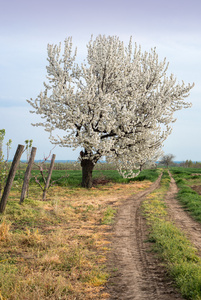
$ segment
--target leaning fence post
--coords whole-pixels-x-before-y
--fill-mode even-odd
[[[53,154],[52,157],[50,166],[48,176],[46,182],[45,187],[43,191],[43,200],[47,199],[46,198],[47,189],[48,189],[52,173],[53,169],[56,156],[57,155]]]
[[[23,202],[26,195],[27,189],[28,191],[29,181],[31,173],[32,166],[34,162],[34,160],[36,153],[37,148],[36,147],[32,147],[32,148],[29,160],[28,165],[25,172],[23,185],[22,188],[21,196],[20,201],[20,205]]]
[[[20,161],[21,156],[23,152],[24,146],[22,145],[18,145],[14,158],[12,162],[12,163],[7,179],[6,186],[5,186],[3,194],[1,199],[0,206],[0,213],[3,213],[5,209],[7,201],[12,185],[18,165]]]

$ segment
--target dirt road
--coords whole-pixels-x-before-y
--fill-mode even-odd
[[[108,285],[108,291],[111,295],[110,299],[112,300],[116,299],[123,300],[133,299],[140,300],[166,300],[183,299],[177,292],[169,278],[166,276],[166,272],[162,265],[150,251],[150,244],[145,242],[147,238],[147,229],[144,218],[140,212],[141,203],[147,195],[159,187],[160,182],[160,178],[148,188],[148,189],[126,200],[120,208],[114,228],[114,236],[112,246],[112,250],[109,258],[110,264],[110,271],[113,275],[110,279]],[[175,191],[170,190],[167,198],[167,202],[171,200]],[[170,188],[173,189],[173,183]]]
[[[175,197],[178,191],[178,189],[174,179],[171,177],[170,187],[166,197],[166,202],[169,214],[171,219],[175,224],[175,225],[183,231],[194,246],[198,249],[199,253],[200,256],[201,254],[201,224],[200,224],[193,220],[189,214],[182,207],[176,199]]]

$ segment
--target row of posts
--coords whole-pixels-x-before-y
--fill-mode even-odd
[[[16,173],[20,160],[22,154],[24,149],[24,145],[18,145],[14,158],[12,162],[11,167],[9,172],[4,190],[2,196],[0,204],[0,213],[3,213],[5,209],[8,198],[13,182]],[[20,202],[20,204],[22,204],[25,198],[27,190],[28,190],[30,176],[36,153],[37,148],[33,147],[32,148],[29,160],[28,165],[25,172],[24,178],[21,195]],[[43,199],[44,201],[46,197],[47,189],[48,189],[51,177],[55,159],[56,155],[54,154],[53,153],[48,175],[43,192]]]

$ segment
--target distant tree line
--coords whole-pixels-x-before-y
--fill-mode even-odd
[[[201,168],[201,162],[196,162],[198,161],[194,162],[191,160],[186,160],[186,161],[179,164],[180,166],[188,168]]]
[[[171,166],[176,166],[190,168],[201,168],[201,162],[196,162],[198,161],[193,162],[192,160],[188,160],[178,163],[174,162],[174,160],[175,156],[172,154],[166,154],[168,155],[164,155],[158,163],[158,165],[162,165],[168,168]]]

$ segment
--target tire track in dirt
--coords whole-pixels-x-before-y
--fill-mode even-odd
[[[149,243],[145,243],[147,236],[147,227],[140,211],[141,202],[144,200],[147,195],[160,186],[161,175],[156,182],[152,184],[149,188],[141,192],[126,200],[119,209],[117,219],[114,228],[114,236],[112,244],[112,250],[109,259],[110,264],[109,268],[111,273],[113,272],[113,276],[109,279],[107,291],[110,295],[110,299],[127,300],[131,299],[142,300],[166,300],[183,299],[174,289],[170,280],[166,275],[165,269],[161,266],[159,262],[150,251],[150,247]]]
[[[171,178],[170,187],[165,200],[170,218],[175,224],[175,225],[183,231],[191,242],[198,250],[199,255],[201,256],[201,224],[195,221],[181,205],[176,198],[176,194],[178,193],[178,188],[171,174],[169,172],[169,174]]]

